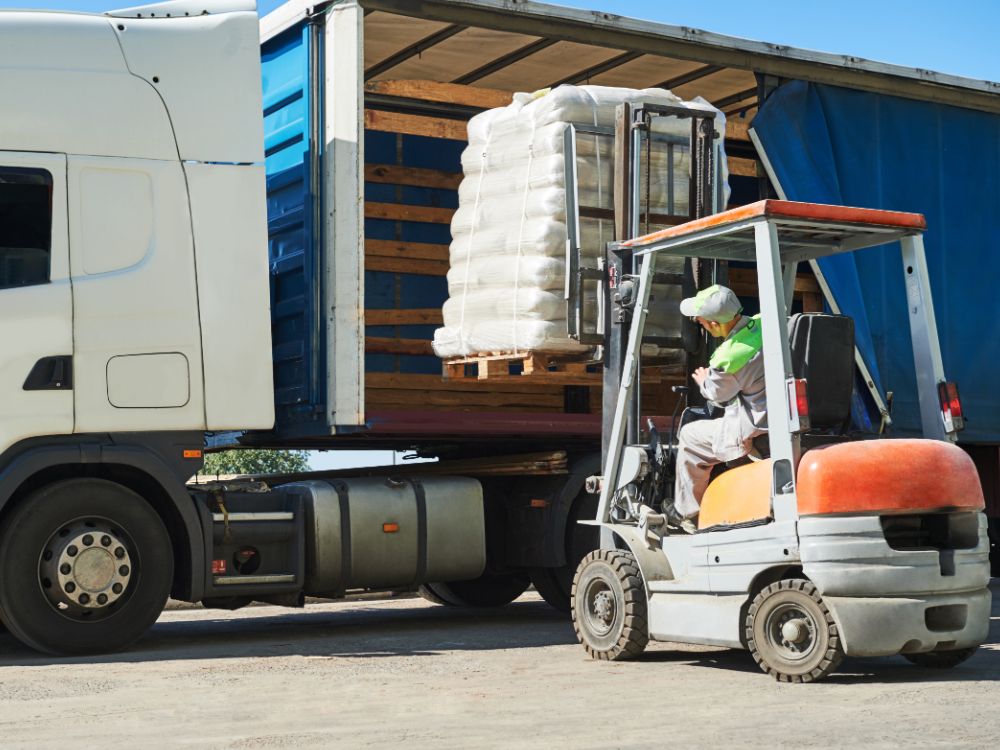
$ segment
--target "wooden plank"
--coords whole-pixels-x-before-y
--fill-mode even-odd
[[[444,276],[448,273],[449,265],[447,261],[437,261],[401,258],[370,256],[365,256],[365,271],[380,271],[394,273],[403,273],[433,276]]]
[[[449,262],[449,245],[442,244],[365,239],[365,254],[380,257],[431,260]]]
[[[468,139],[466,121],[382,111],[380,110],[364,109],[365,128],[371,130],[464,141]]]
[[[449,224],[456,209],[391,203],[385,203],[365,201],[365,218],[432,223]]]
[[[746,118],[729,117],[726,121],[726,128],[725,139],[744,141],[750,142],[748,131],[750,126],[750,120]]]
[[[457,104],[488,109],[510,105],[514,93],[508,91],[426,80],[381,80],[365,82],[365,92],[428,101]]]
[[[365,164],[365,180],[369,182],[414,186],[454,190],[458,188],[463,177],[463,173],[448,172],[439,170],[383,164]]]
[[[746,158],[729,156],[727,158],[729,173],[731,175],[750,177],[758,177],[758,160]]]
[[[432,341],[417,339],[402,339],[382,337],[365,337],[365,353],[381,353],[407,355],[434,356]]]
[[[423,374],[367,372],[365,378],[366,387],[377,389],[414,390],[441,390],[457,392],[471,392],[494,391],[512,393],[547,393],[551,395],[562,395],[561,385],[550,384],[536,380],[532,381],[519,380],[507,381],[495,384],[485,383],[474,378],[465,378],[454,380],[443,379],[440,375]]]
[[[555,411],[563,411],[564,401],[562,394],[497,392],[493,391],[469,392],[396,390],[366,388],[366,405],[370,406],[377,404],[381,407],[407,407],[415,409],[424,409],[430,407],[457,407],[473,405],[495,407],[543,407]]]
[[[421,309],[365,309],[364,321],[365,325],[442,325],[443,319],[441,308],[425,308]]]
[[[756,272],[752,269],[730,267],[728,270],[730,287],[737,295],[758,296]],[[794,290],[796,294],[803,294],[810,293],[815,294],[820,293],[820,286],[812,274],[797,274]]]
[[[816,293],[808,292],[802,294],[803,312],[824,312],[823,297],[822,293]]]

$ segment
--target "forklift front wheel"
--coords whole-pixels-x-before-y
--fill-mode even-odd
[[[753,600],[746,619],[746,637],[751,654],[761,669],[779,681],[804,683],[818,680],[832,673],[839,665],[844,655],[836,623],[813,584],[805,579],[789,579],[776,582],[763,589]]]
[[[578,639],[592,658],[602,660],[624,660],[636,658],[643,652],[648,642],[647,598],[640,570],[634,556],[628,552],[609,550],[596,550],[584,557],[576,571],[571,592],[571,609],[574,628]]]

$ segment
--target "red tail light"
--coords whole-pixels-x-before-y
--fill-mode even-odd
[[[809,429],[810,425],[807,389],[807,381],[803,379],[790,379],[786,382],[789,407],[789,420],[792,432],[803,432]]]
[[[953,382],[943,382],[938,384],[939,401],[946,432],[957,432],[964,429],[964,418],[957,384]]]

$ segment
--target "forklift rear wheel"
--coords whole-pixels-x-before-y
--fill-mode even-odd
[[[959,649],[918,653],[903,654],[905,659],[918,666],[926,668],[946,669],[955,667],[972,657],[979,650],[978,646]]]
[[[140,637],[163,611],[172,583],[174,562],[169,534],[158,514],[142,497],[125,487],[100,478],[62,480],[36,490],[6,517],[0,527],[0,611],[12,635],[26,645],[40,651],[60,655],[104,653],[121,649]]]
[[[776,582],[763,589],[753,600],[746,619],[746,638],[751,654],[761,669],[779,681],[804,683],[818,680],[832,673],[839,665],[844,655],[836,624],[814,585],[805,579],[789,579]]]
[[[595,550],[587,555],[580,563],[573,581],[571,610],[574,629],[579,641],[592,658],[602,660],[626,660],[638,657],[644,650],[648,642],[647,600],[641,573],[635,558],[631,553],[617,550]]]
[[[526,576],[519,574],[499,574],[486,573],[475,580],[426,584],[420,588],[425,588],[441,602],[452,606],[478,608],[487,608],[503,606],[517,599],[530,586],[530,581]],[[423,597],[430,599],[421,591]]]

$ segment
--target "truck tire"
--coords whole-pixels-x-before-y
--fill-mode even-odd
[[[0,614],[17,640],[34,649],[56,655],[94,654],[120,650],[140,637],[162,612],[171,587],[174,563],[170,537],[159,515],[138,494],[120,485],[100,478],[62,480],[34,491],[0,523]]]
[[[485,573],[480,578],[466,581],[426,584],[430,591],[445,603],[452,606],[476,608],[489,608],[503,606],[517,599],[530,585],[529,577],[519,574],[501,574]]]
[[[422,584],[417,587],[417,592],[422,598],[431,603],[443,606],[455,606],[453,603],[445,599],[434,589],[432,584]]]
[[[537,591],[548,604],[559,611],[567,613],[571,612],[571,595],[574,576],[580,563],[588,553],[599,546],[599,527],[579,524],[580,519],[592,518],[596,515],[597,496],[582,492],[574,502],[567,519],[565,533],[565,548],[566,564],[560,567],[534,568],[530,571],[531,580]]]
[[[748,649],[760,668],[780,682],[807,683],[817,681],[836,670],[844,656],[837,625],[814,585],[806,579],[786,579],[771,584],[758,593],[752,602],[746,618],[746,637]]]
[[[903,657],[915,665],[926,668],[943,669],[953,668],[971,658],[978,651],[978,646],[959,649],[918,653],[903,654]]]
[[[615,661],[634,659],[643,653],[648,643],[647,597],[641,573],[635,558],[630,552],[611,550],[594,550],[581,561],[574,578],[572,593],[572,621],[578,639],[592,659]]]

